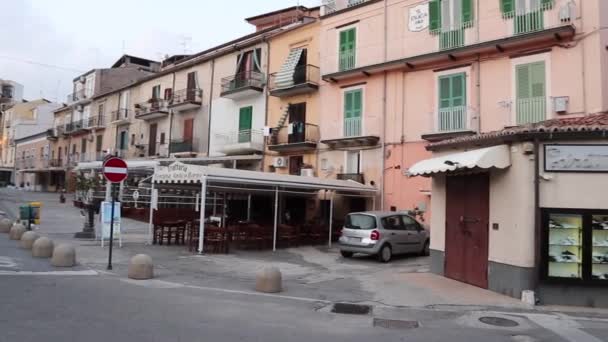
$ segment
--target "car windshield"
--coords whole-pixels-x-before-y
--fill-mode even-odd
[[[346,216],[345,228],[352,229],[358,229],[367,230],[376,228],[376,221],[375,217],[369,215],[359,214],[350,214]]]

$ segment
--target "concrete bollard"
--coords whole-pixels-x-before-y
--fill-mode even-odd
[[[15,223],[11,228],[9,234],[9,238],[12,240],[20,240],[22,235],[26,232],[26,228],[22,225],[18,223]]]
[[[279,269],[275,267],[267,267],[258,272],[256,276],[256,281],[255,290],[259,292],[272,293],[282,292],[282,278],[281,273]]]
[[[72,245],[66,244],[62,244],[54,247],[51,259],[51,265],[58,267],[71,267],[75,266],[76,262],[76,253],[75,249]]]
[[[22,236],[21,238],[20,247],[28,250],[32,249],[32,247],[34,243],[40,236],[36,233],[32,231],[26,231]]]
[[[54,245],[53,241],[48,238],[44,237],[40,237],[33,243],[32,248],[32,256],[42,258],[50,258],[53,253]]]
[[[9,233],[13,223],[11,220],[7,218],[2,218],[4,219],[0,220],[0,233]]]
[[[128,268],[128,277],[137,280],[141,280],[152,279],[154,275],[153,272],[153,262],[151,257],[145,254],[138,254],[131,258]]]

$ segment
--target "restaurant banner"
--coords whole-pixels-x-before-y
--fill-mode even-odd
[[[154,181],[160,183],[191,183],[200,182],[204,174],[202,166],[180,163],[182,162],[176,162],[166,166],[157,165],[155,169]]]
[[[544,154],[545,160],[544,167],[546,172],[608,172],[608,144],[546,144],[544,147]]]

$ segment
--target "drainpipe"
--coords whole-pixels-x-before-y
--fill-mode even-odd
[[[211,124],[212,102],[213,96],[214,82],[215,60],[216,59],[212,59],[211,62],[211,74],[210,91],[209,95],[208,116],[207,138],[207,157],[211,156],[210,155],[210,151],[211,129]]]
[[[173,109],[171,109],[169,115],[169,124],[168,145],[168,153],[167,157],[170,157],[171,149],[170,151],[172,139],[172,129],[173,125],[174,113]],[[172,97],[175,92],[175,81],[176,75],[174,71],[172,74]]]
[[[537,289],[540,281],[540,269],[541,257],[540,253],[541,231],[540,199],[540,177],[539,173],[540,161],[540,151],[538,138],[535,138],[534,143],[534,157],[535,155],[534,164],[534,233],[535,237],[534,241],[535,259],[534,266],[535,264],[534,288]]]
[[[268,87],[268,79],[270,72],[270,45],[267,39],[263,38],[266,45],[266,55],[267,61],[266,59],[267,64],[266,73],[266,81],[265,94],[266,92],[265,101],[265,117],[264,124],[268,123],[269,110],[268,105],[269,94]],[[260,165],[261,169],[260,171],[264,172],[265,163],[265,159],[264,157],[266,153],[266,149],[267,145],[266,139],[263,138],[263,149],[262,153],[263,157],[262,157]]]
[[[384,188],[385,184],[386,152],[386,129],[387,101],[386,97],[387,89],[387,71],[384,71],[383,89],[382,118],[382,153],[381,151],[382,156],[381,171],[382,169],[381,178],[381,203],[380,210],[384,210],[385,191]]]

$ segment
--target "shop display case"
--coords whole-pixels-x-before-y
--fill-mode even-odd
[[[546,280],[581,282],[608,282],[608,212],[587,210],[555,209],[543,209],[543,233],[544,237],[542,249],[543,253],[543,275]]]

